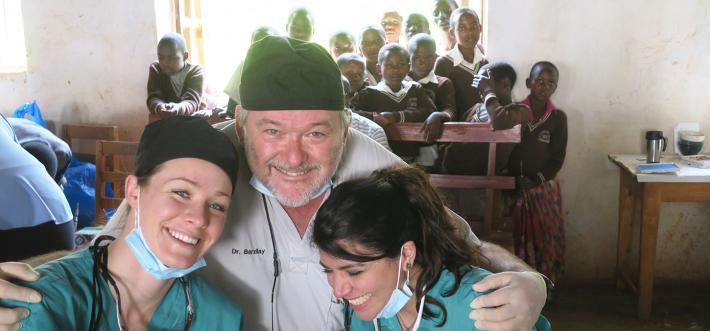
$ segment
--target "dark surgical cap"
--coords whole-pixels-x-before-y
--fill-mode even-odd
[[[135,161],[135,168],[134,175],[140,177],[149,175],[155,167],[167,161],[180,158],[197,158],[213,163],[224,171],[230,178],[233,188],[236,182],[238,163],[235,149],[228,137],[208,124],[203,118],[182,116],[173,116],[148,124],[145,128],[140,140]]]
[[[344,98],[340,72],[338,67],[326,50],[318,44],[306,42],[286,37],[268,36],[250,46],[244,64],[240,89],[242,108],[251,111],[280,110],[321,110],[344,111]]]

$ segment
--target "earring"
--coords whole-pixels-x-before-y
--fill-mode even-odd
[[[406,265],[406,269],[408,270],[412,267],[412,263],[411,262],[407,262]]]

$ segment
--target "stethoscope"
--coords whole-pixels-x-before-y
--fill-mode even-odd
[[[280,266],[273,226],[270,216],[269,209],[267,204],[266,197],[263,193],[261,193],[262,201],[265,214],[267,221],[273,252],[272,256],[274,269],[273,278],[270,301],[271,305],[271,330],[275,330],[274,326],[275,314],[275,289],[280,272]],[[331,300],[332,303],[337,304],[341,304],[344,303],[340,300],[335,301]],[[328,324],[328,320],[326,320],[325,324]]]
[[[93,260],[92,287],[92,307],[89,327],[89,331],[99,330],[99,326],[103,313],[101,309],[103,298],[101,291],[100,278],[103,276],[116,293],[116,317],[118,326],[120,331],[124,331],[121,316],[121,296],[115,281],[109,272],[107,267],[108,259],[108,245],[99,245],[104,241],[112,241],[116,239],[111,236],[104,235],[97,238],[91,248],[91,252]],[[188,331],[194,318],[194,309],[190,294],[188,281],[184,277],[180,277],[177,281],[182,285],[186,299],[186,304],[187,314],[183,331]]]
[[[273,263],[274,267],[273,280],[271,292],[271,330],[274,330],[274,313],[275,309],[274,305],[275,289],[280,272],[280,266],[278,258],[278,253],[274,233],[273,226],[270,217],[267,204],[265,195],[262,193],[261,195],[264,209],[266,216],[269,229],[270,237],[272,245],[273,253]]]

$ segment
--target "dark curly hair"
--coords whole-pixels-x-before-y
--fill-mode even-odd
[[[377,171],[368,177],[352,180],[338,185],[319,210],[314,221],[313,240],[319,249],[333,256],[350,261],[365,262],[398,257],[402,246],[405,242],[414,241],[417,252],[414,262],[421,270],[414,291],[418,308],[425,287],[430,290],[438,280],[444,267],[455,275],[455,284],[443,294],[447,296],[453,295],[458,288],[463,275],[475,265],[485,264],[477,246],[457,229],[454,217],[447,208],[441,195],[431,184],[426,173],[419,169],[407,166],[398,166]],[[447,313],[442,304],[428,296],[425,303],[437,306],[440,314],[425,305],[423,316],[428,319],[440,318],[439,327],[446,322]],[[344,243],[356,243],[379,255],[360,255],[350,252]]]

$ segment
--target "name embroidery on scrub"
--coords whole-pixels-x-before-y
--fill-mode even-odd
[[[241,249],[232,248],[231,253],[234,255],[264,255],[265,253],[265,249],[259,248],[249,248]]]

